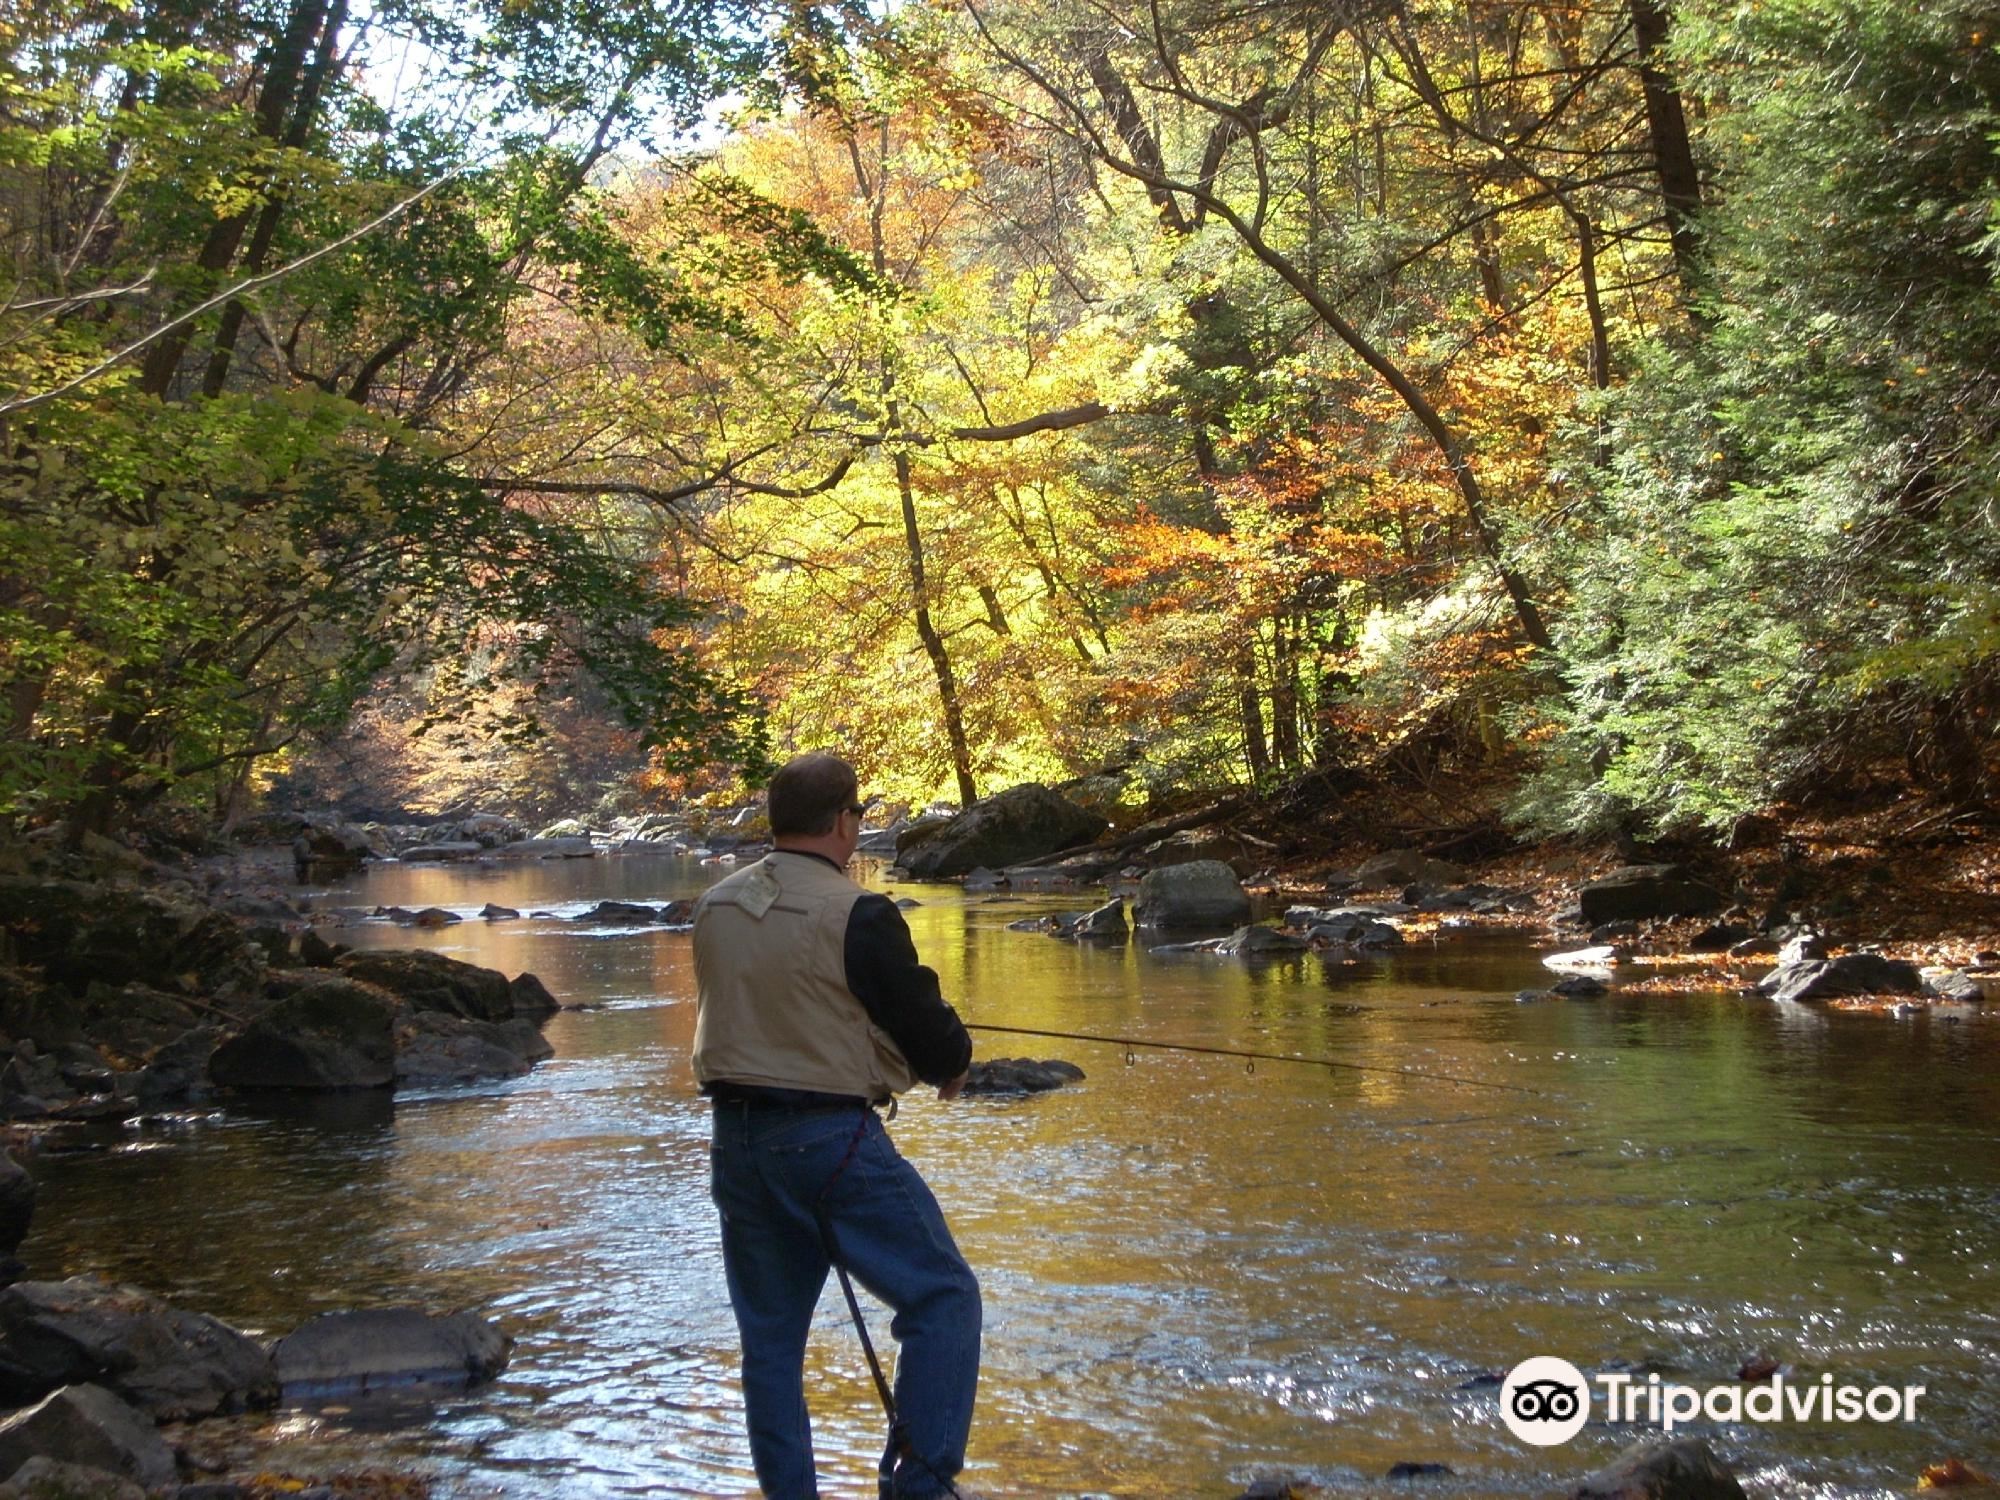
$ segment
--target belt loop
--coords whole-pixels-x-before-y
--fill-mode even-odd
[[[888,1101],[886,1116],[882,1117],[887,1121],[895,1120],[898,1112],[899,1102],[896,1096],[891,1095]]]

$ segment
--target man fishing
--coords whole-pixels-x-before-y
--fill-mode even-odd
[[[923,1081],[949,1101],[962,1089],[973,1049],[965,1027],[941,997],[936,973],[920,964],[907,926],[892,900],[859,888],[844,872],[859,840],[863,812],[854,769],[835,755],[811,754],[790,761],[774,775],[766,797],[774,851],[711,888],[697,904],[692,938],[699,994],[693,1068],[713,1107],[712,1195],[720,1213],[725,1272],[742,1346],[742,1383],[753,1463],[763,1493],[784,1500],[812,1500],[818,1493],[802,1371],[809,1323],[830,1267],[841,1267],[893,1310],[892,1334],[900,1344],[880,1493],[896,1497],[950,1496],[964,1457],[978,1375],[981,1317],[979,1288],[925,1182],[893,1146],[874,1107]]]

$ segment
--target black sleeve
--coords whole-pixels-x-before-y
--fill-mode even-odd
[[[937,974],[919,962],[912,938],[900,911],[888,897],[872,893],[861,896],[852,909],[844,937],[844,962],[848,985],[874,1023],[890,1036],[920,1079],[935,1086],[947,1083],[965,1071],[972,1057],[972,1041],[953,1009],[942,1000]]]

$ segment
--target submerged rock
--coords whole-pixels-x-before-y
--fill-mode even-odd
[[[488,1321],[470,1313],[434,1315],[415,1308],[388,1308],[330,1313],[314,1319],[278,1341],[273,1350],[276,1371],[287,1400],[420,1384],[466,1385],[491,1379],[506,1367],[514,1341]]]
[[[1291,955],[1308,950],[1311,946],[1307,939],[1292,933],[1261,925],[1250,925],[1239,928],[1215,946],[1215,951],[1222,954],[1244,957]]]
[[[1056,1059],[1034,1060],[1026,1058],[1002,1058],[972,1063],[963,1092],[967,1096],[1025,1094],[1049,1091],[1085,1078],[1083,1070],[1070,1063]]]

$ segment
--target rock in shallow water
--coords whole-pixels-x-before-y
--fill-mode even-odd
[[[0,1291],[0,1402],[30,1402],[64,1385],[95,1381],[159,1420],[195,1418],[273,1404],[278,1395],[277,1380],[269,1356],[245,1335],[206,1315],[184,1311],[135,1288],[115,1286],[88,1276],[57,1282],[24,1282]]]
[[[177,1476],[173,1452],[150,1418],[104,1388],[88,1383],[66,1386],[0,1424],[0,1470],[11,1474],[38,1458],[61,1465],[101,1471],[147,1487],[169,1484]],[[105,1489],[71,1490],[71,1494],[101,1496]]]
[[[467,1384],[490,1379],[506,1367],[514,1340],[475,1314],[432,1315],[416,1308],[390,1308],[331,1313],[314,1319],[276,1343],[272,1353],[287,1400],[418,1384]]]
[[[1036,1060],[1025,1058],[1003,1059],[974,1062],[970,1069],[963,1093],[968,1096],[1013,1095],[1045,1092],[1085,1078],[1083,1070],[1065,1061],[1054,1059]]]

